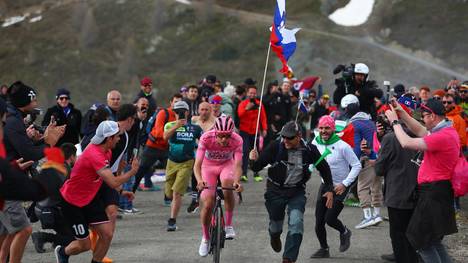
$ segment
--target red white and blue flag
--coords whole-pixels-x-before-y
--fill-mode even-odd
[[[275,9],[274,18],[273,24],[271,30],[270,39],[271,47],[281,61],[282,63],[282,69],[279,71],[286,74],[291,70],[287,63],[289,59],[295,51],[296,47],[296,40],[295,35],[301,28],[296,28],[291,30],[285,28],[286,20],[286,5],[285,0],[276,0],[277,4]]]

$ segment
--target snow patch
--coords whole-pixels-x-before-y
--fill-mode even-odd
[[[191,2],[188,0],[177,0],[175,1],[183,4],[190,5],[191,5]]]
[[[372,12],[373,7],[375,3],[375,0],[351,0],[348,4],[342,8],[337,9],[334,13],[328,16],[332,21],[339,25],[346,26],[358,26],[363,24],[367,21],[369,17]]]
[[[7,27],[21,22],[25,20],[26,19],[26,15],[22,16],[16,16],[5,19],[5,20],[2,25],[2,27]]]
[[[40,15],[35,17],[34,17],[29,20],[30,23],[34,23],[42,20],[43,17]]]

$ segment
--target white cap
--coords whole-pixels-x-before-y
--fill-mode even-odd
[[[180,109],[184,109],[188,111],[189,109],[189,105],[184,101],[178,101],[174,103],[173,110]]]
[[[91,143],[97,145],[101,144],[105,139],[105,138],[110,137],[120,132],[119,131],[118,123],[114,121],[104,121],[102,122],[101,122],[96,130],[96,133],[91,140]]]
[[[341,108],[345,109],[348,105],[355,103],[358,103],[359,105],[359,100],[356,96],[352,94],[348,94],[341,99],[341,104],[340,102]]]

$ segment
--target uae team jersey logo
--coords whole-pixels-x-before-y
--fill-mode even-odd
[[[205,154],[205,156],[207,159],[221,161],[229,160],[233,159],[233,152],[231,151],[206,151]]]

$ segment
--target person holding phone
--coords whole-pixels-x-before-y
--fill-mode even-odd
[[[184,101],[179,101],[174,104],[173,110],[176,114],[176,120],[165,124],[163,138],[169,142],[169,152],[166,169],[165,195],[172,198],[170,217],[168,221],[167,231],[173,231],[177,230],[176,219],[180,209],[182,201],[182,197],[185,193],[191,179],[195,156],[196,141],[199,140],[202,133],[200,126],[188,122],[189,112],[189,105]]]

